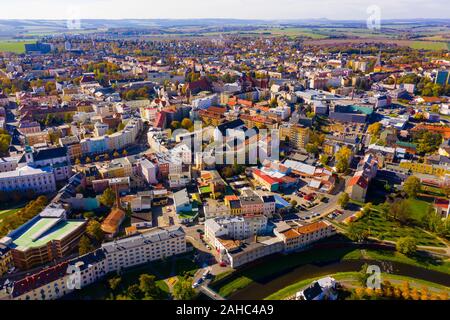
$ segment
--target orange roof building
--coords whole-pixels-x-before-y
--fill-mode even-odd
[[[114,208],[111,212],[106,218],[101,225],[101,228],[104,232],[109,234],[113,236],[117,234],[120,226],[124,220],[126,216],[126,212],[119,208]]]
[[[284,242],[285,246],[285,252],[293,251],[301,249],[315,242],[320,240],[331,236],[335,234],[335,230],[333,226],[329,223],[324,221],[320,221],[312,223],[305,225],[299,225],[299,224],[292,226],[286,223],[282,223],[275,228],[274,233],[278,237]]]

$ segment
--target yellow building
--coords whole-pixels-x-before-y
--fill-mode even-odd
[[[231,211],[231,215],[241,215],[242,213],[242,209],[239,198],[237,196],[233,195],[231,196],[225,196],[224,201],[225,205],[229,207]]]
[[[443,167],[429,164],[421,163],[407,161],[403,161],[400,163],[400,167],[407,170],[410,170],[415,173],[419,173],[432,175],[437,176],[443,176],[447,174],[450,174],[450,169]]]
[[[121,158],[112,160],[108,165],[100,167],[99,170],[100,174],[103,179],[108,179],[124,177],[128,177],[132,176],[132,165],[130,161],[125,157],[126,158]]]
[[[297,149],[304,149],[309,142],[310,136],[310,132],[309,128],[304,127],[300,125],[296,125],[291,127],[290,131],[289,140],[290,146]]]

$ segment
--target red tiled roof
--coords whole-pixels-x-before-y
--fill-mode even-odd
[[[261,178],[268,183],[272,184],[271,185],[282,182],[282,180],[277,178],[270,177],[270,176],[264,173],[258,169],[254,169],[253,172],[255,174]]]
[[[56,280],[62,277],[66,274],[68,262],[64,262],[55,266],[47,268],[35,274],[26,277],[14,283],[13,296],[16,297],[25,294],[25,293],[43,286]]]
[[[357,185],[364,189],[367,189],[368,187],[368,182],[363,176],[359,175],[360,176],[355,176],[352,178],[351,178],[349,182],[349,186],[352,186]]]

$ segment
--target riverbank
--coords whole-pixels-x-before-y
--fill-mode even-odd
[[[212,283],[211,287],[218,292],[221,296],[233,299],[262,299],[277,291],[301,280],[333,273],[358,271],[364,262],[370,261],[382,265],[382,271],[393,268],[403,271],[399,274],[415,276],[407,273],[415,272],[417,278],[438,282],[441,277],[444,285],[450,285],[450,262],[442,260],[432,256],[422,255],[411,258],[394,251],[385,249],[359,248],[349,244],[341,244],[342,247],[322,244],[322,246],[313,248],[311,250],[287,255],[280,255],[268,260],[253,264],[245,268],[224,276]]]
[[[401,284],[406,281],[409,283],[411,288],[421,289],[426,286],[430,292],[437,293],[446,292],[450,293],[450,287],[440,285],[435,283],[409,277],[383,273],[381,275],[381,281],[388,281],[395,285]],[[276,292],[265,298],[264,300],[283,300],[293,295],[309,286],[313,282],[321,278],[322,277],[313,277],[315,278],[306,279],[298,282]],[[360,287],[358,276],[361,274],[357,272],[342,272],[329,275],[345,286],[351,288]]]

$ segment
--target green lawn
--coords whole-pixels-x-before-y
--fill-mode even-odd
[[[25,51],[25,44],[35,43],[35,41],[11,41],[7,40],[9,41],[0,41],[0,52],[7,52],[20,53],[24,53]]]
[[[361,259],[365,257],[372,260],[388,261],[397,262],[422,268],[436,271],[444,273],[450,274],[450,262],[448,259],[445,261],[435,258],[434,259],[423,255],[417,255],[414,257],[409,257],[395,251],[381,250],[372,249],[370,250],[364,250],[364,254],[360,250],[356,250],[342,259],[349,259],[347,260],[356,259]]]
[[[413,219],[419,222],[420,222],[423,217],[429,212],[429,207],[432,205],[428,202],[420,199],[415,199],[411,198],[407,200],[406,201],[410,208]]]
[[[447,42],[427,41],[413,41],[410,45],[411,48],[415,49],[434,50],[447,50],[450,48],[449,47]]]
[[[370,231],[370,236],[377,238],[381,240],[396,241],[400,238],[413,235],[417,241],[417,245],[442,247],[446,246],[435,236],[426,232],[412,224],[405,226],[396,221],[386,219],[386,218],[381,212],[377,211],[377,206],[374,206],[374,210],[371,211],[371,213],[366,215],[352,224],[355,228]],[[423,200],[415,199],[406,200],[409,205],[411,212],[411,216],[414,221],[420,222],[423,216],[428,213],[429,203]]]

